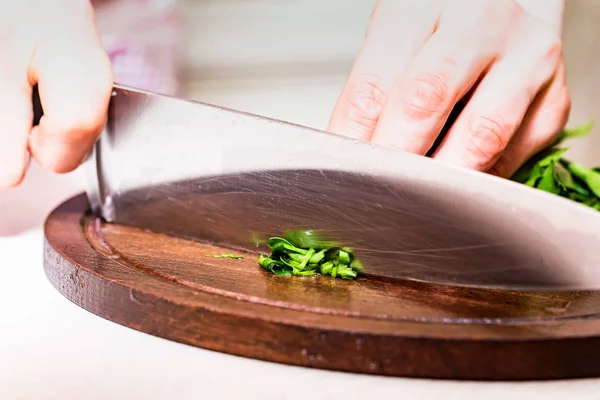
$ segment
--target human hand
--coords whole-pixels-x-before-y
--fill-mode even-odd
[[[570,111],[570,96],[567,88],[560,36],[565,0],[378,0],[374,9],[364,42],[333,113],[327,130],[400,150],[424,155],[430,150],[454,107],[461,101],[467,104],[432,155],[440,161],[505,177],[511,176],[527,159],[552,142],[565,125]]]
[[[0,13],[0,48],[3,57],[0,66],[0,102],[2,113],[0,120],[0,190],[18,185],[22,180],[32,155],[42,167],[61,173],[72,171],[81,163],[97,139],[104,123],[113,83],[110,60],[103,49],[95,26],[93,10],[88,0],[21,0],[4,7]],[[37,83],[44,114],[38,126],[33,127],[32,88]]]

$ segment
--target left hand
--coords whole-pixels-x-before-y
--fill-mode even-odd
[[[327,130],[400,150],[424,155],[431,148],[456,104],[461,100],[467,103],[433,155],[438,160],[459,166],[509,177],[530,157],[553,141],[565,125],[570,111],[570,96],[567,88],[560,36],[565,0],[378,0],[363,45],[332,115]]]

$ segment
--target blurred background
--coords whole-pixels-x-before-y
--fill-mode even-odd
[[[374,0],[180,0],[179,11],[183,25],[182,69],[182,94],[186,97],[322,129],[326,127],[329,116],[362,41]],[[597,127],[589,138],[574,141],[568,156],[586,164],[600,164],[600,41],[600,0],[568,0],[564,38],[569,85],[572,93],[573,107],[568,125],[573,126],[591,120],[597,121]],[[81,191],[82,186],[76,173],[59,176],[41,171],[32,163],[28,177],[22,186],[15,190],[0,194],[0,235],[14,234],[41,224],[47,213],[63,199]]]

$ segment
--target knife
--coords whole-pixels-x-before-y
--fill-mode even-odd
[[[128,225],[178,237],[214,243],[232,249],[266,253],[265,240],[292,230],[309,230],[354,249],[357,258],[364,264],[365,275],[467,286],[536,290],[589,290],[600,289],[600,213],[569,200],[498,177],[446,165],[427,157],[396,151],[303,126],[212,105],[114,85],[105,129],[81,168],[86,175],[87,193],[92,210],[107,222]],[[35,124],[42,114],[38,93],[34,91]]]

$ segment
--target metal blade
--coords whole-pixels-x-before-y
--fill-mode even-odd
[[[180,237],[209,241],[233,248],[268,251],[259,241],[294,229],[313,230],[354,249],[367,274],[451,284],[517,289],[600,289],[600,213],[556,196],[493,176],[443,165],[429,158],[393,151],[309,128],[205,104],[116,87],[112,98],[106,129],[85,165],[89,178],[88,196],[94,209],[108,221],[135,226]]]

